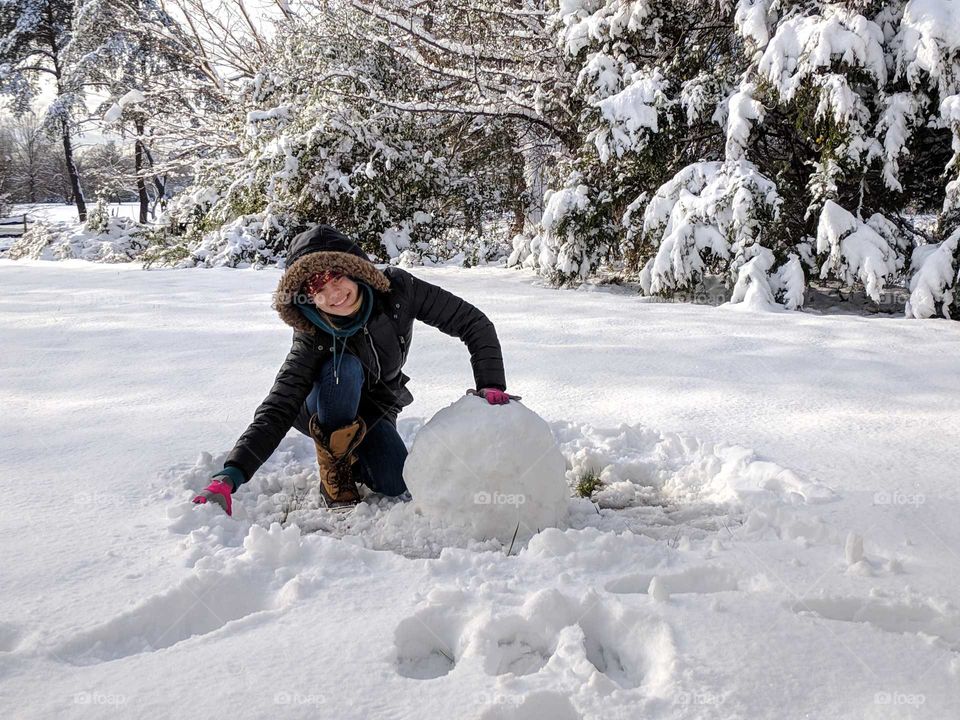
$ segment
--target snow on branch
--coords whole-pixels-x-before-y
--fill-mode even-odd
[[[643,205],[643,198],[629,207],[624,217],[624,224],[628,229],[628,239],[650,244],[656,251],[640,273],[641,286],[646,294],[663,294],[670,291],[691,289],[701,279],[708,266],[714,266],[719,270],[737,271],[757,254],[757,244],[763,232],[763,222],[776,219],[780,200],[774,183],[760,174],[751,163],[743,160],[732,162],[703,162],[689,165],[657,190],[642,212],[642,226],[638,227],[634,217]],[[772,261],[764,271],[771,270]]]
[[[931,317],[936,314],[938,304],[944,317],[951,317],[950,308],[954,300],[954,287],[958,279],[956,261],[960,231],[960,227],[941,243],[917,246],[914,250],[911,261],[913,272],[910,282],[910,296],[905,312],[907,316],[921,319]]]
[[[903,259],[897,239],[899,235],[897,228],[879,214],[874,215],[865,223],[831,200],[827,200],[820,214],[817,229],[817,252],[829,254],[819,270],[821,279],[832,275],[851,287],[857,281],[863,283],[868,296],[876,302],[880,302],[880,294],[886,284],[903,267]]]
[[[601,162],[606,162],[610,159],[611,151],[619,157],[628,152],[640,149],[649,135],[658,132],[658,110],[671,104],[664,91],[665,81],[659,68],[652,71],[642,70],[635,73],[625,89],[596,103],[607,125],[599,127],[593,139],[599,153]]]
[[[823,15],[796,16],[781,23],[760,58],[758,70],[777,90],[784,99],[791,100],[805,79],[840,62],[851,68],[860,68],[868,72],[881,85],[886,82],[887,72],[883,48],[884,37],[882,29],[878,25],[859,14],[838,6],[828,5],[823,9]]]
[[[898,72],[904,75],[913,87],[922,87],[924,75],[929,77],[937,87],[942,96],[957,92],[960,79],[960,5],[956,1],[942,0],[911,0],[906,5],[899,28],[899,50],[896,56],[896,65]]]

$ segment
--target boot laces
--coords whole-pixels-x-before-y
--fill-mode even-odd
[[[338,494],[345,491],[356,491],[356,485],[353,478],[353,468],[348,456],[345,456],[333,464],[332,483],[336,489]]]

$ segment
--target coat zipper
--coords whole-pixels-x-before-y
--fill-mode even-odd
[[[378,354],[374,344],[366,326],[364,326],[363,330],[375,358],[377,367],[377,374],[376,381],[380,381],[382,370]],[[374,382],[368,382],[369,386],[372,390]]]

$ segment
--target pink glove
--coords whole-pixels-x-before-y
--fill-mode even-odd
[[[192,502],[198,504],[204,504],[211,501],[217,504],[225,511],[228,516],[232,516],[231,484],[220,480],[213,480],[207,487],[207,488],[195,497]]]
[[[478,391],[474,390],[468,390],[466,394],[471,394],[476,395],[485,399],[492,405],[506,404],[511,400],[521,400],[521,397],[509,394],[496,388],[484,388]]]

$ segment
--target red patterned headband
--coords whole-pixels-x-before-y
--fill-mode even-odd
[[[303,286],[308,295],[314,295],[320,293],[324,287],[330,282],[343,277],[343,273],[333,270],[313,273],[306,280]]]

